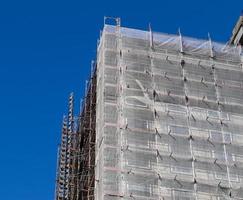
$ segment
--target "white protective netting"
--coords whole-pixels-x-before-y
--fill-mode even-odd
[[[153,33],[153,43],[151,47],[151,33],[144,31],[106,25],[103,32],[99,47],[97,73],[97,111],[96,128],[97,132],[96,143],[96,175],[95,198],[99,200],[124,199],[149,200],[168,199],[179,200],[186,199],[197,200],[242,199],[243,195],[243,135],[242,131],[243,109],[243,74],[240,64],[240,52],[238,48],[217,43],[189,38],[163,34]],[[184,53],[180,52],[181,48],[181,41]]]

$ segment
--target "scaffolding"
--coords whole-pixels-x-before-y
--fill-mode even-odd
[[[186,199],[194,200],[242,199],[243,193],[242,185],[243,181],[242,165],[243,161],[243,135],[241,131],[243,116],[243,77],[240,47],[213,42],[209,36],[207,40],[200,40],[182,36],[180,32],[177,36],[153,32],[151,28],[147,31],[143,31],[106,24],[103,31],[98,50],[97,71],[97,125],[96,142],[97,146],[96,157],[96,177],[95,196],[97,200],[124,199],[148,200],[169,199],[177,200]]]
[[[74,146],[76,158],[66,172],[65,176],[61,174],[63,164],[59,162],[59,177],[76,177],[64,188],[68,188],[58,200],[203,200],[226,200],[230,199],[239,200],[243,199],[243,83],[242,54],[241,47],[213,42],[209,35],[207,40],[200,40],[182,36],[179,30],[178,36],[153,32],[151,26],[148,31],[139,30],[122,27],[119,19],[115,19],[115,25],[105,24],[98,47],[97,56],[86,91],[75,134],[76,141]],[[63,123],[63,138],[64,142],[71,129],[67,129],[70,119]],[[60,147],[68,153],[64,144]],[[60,153],[61,158],[69,158]]]
[[[95,163],[95,158],[96,114],[96,65],[95,61],[92,65],[92,71],[90,80],[86,82],[85,98],[81,105],[79,117],[74,117],[73,111],[74,107],[74,98],[72,93],[69,98],[69,106],[68,117],[64,116],[63,123],[61,143],[58,154],[58,167],[57,171],[56,194],[55,200],[94,200],[94,187],[95,175],[94,171]]]
[[[95,172],[95,149],[96,127],[96,65],[94,64],[94,70],[91,77],[90,81],[87,86],[86,95],[81,116],[80,127],[81,143],[80,141],[81,156],[81,160],[80,167],[81,165],[79,182],[80,186],[80,199],[85,200],[94,200],[94,194]]]
[[[57,177],[56,188],[56,200],[61,200],[68,199],[73,200],[77,189],[77,176],[78,168],[77,170],[78,152],[78,147],[77,149],[78,141],[78,136],[77,127],[78,119],[74,117],[73,109],[74,105],[74,97],[72,92],[69,97],[68,116],[63,116],[62,130],[61,143],[58,149],[59,149],[58,156],[59,156],[58,161]]]

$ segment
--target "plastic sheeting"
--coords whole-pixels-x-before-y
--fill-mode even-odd
[[[224,45],[209,41],[198,40],[190,38],[156,33],[106,25],[104,28],[98,50],[97,69],[97,111],[96,128],[97,132],[96,141],[96,172],[95,199],[102,200],[134,199],[139,200],[183,200],[206,200],[243,199],[243,123],[243,74],[240,59],[240,51],[238,47]]]

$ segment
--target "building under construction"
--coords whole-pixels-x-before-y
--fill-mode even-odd
[[[182,36],[180,31],[177,36],[154,32],[151,28],[145,31],[122,27],[119,19],[114,19],[116,24],[110,25],[105,22],[97,50],[97,58],[93,65],[91,76],[86,88],[85,98],[79,116],[74,118],[73,109],[73,95],[70,96],[68,116],[64,117],[61,142],[59,150],[56,191],[56,200],[214,200],[243,199],[243,67],[241,46],[243,42],[242,15],[233,32],[230,42],[226,44],[222,44],[212,41],[210,37],[206,40],[202,40]]]

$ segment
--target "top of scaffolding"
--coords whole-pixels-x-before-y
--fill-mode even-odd
[[[129,28],[123,27],[119,25],[114,25],[104,24],[104,28],[103,32],[106,33],[113,33],[113,34],[117,33],[117,27],[119,27],[119,33],[121,37],[125,37],[150,41],[148,44],[152,45],[153,49],[158,51],[165,50],[168,52],[180,52],[186,54],[184,55],[189,55],[203,57],[210,57],[217,60],[228,61],[235,63],[241,63],[242,50],[241,46],[232,45],[228,44],[224,44],[212,41],[209,35],[207,40],[205,40],[182,36],[180,31],[178,35],[168,34],[155,32],[151,30],[147,31]]]

